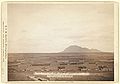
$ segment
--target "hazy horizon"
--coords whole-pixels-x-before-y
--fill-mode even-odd
[[[9,3],[8,6],[8,45],[9,47],[8,52],[11,53],[54,53],[63,51],[66,48],[72,45],[76,45],[81,47],[85,47],[91,49],[97,49],[104,52],[113,52],[114,50],[114,5],[112,4],[103,4],[105,3],[95,4],[15,4]]]

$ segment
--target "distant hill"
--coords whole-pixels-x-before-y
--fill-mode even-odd
[[[70,46],[65,49],[63,49],[65,50],[61,52],[64,53],[74,53],[87,52],[102,52],[96,49],[93,49],[83,48],[79,46],[75,45],[72,45]]]

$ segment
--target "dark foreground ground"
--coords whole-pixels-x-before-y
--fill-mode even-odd
[[[11,81],[113,81],[114,79],[114,57],[113,53],[35,53],[9,53],[8,60],[8,80]],[[85,75],[65,75],[57,76],[55,75],[59,73],[61,74],[64,73],[85,73]],[[46,73],[43,75],[44,74],[35,74],[36,72],[38,73]],[[48,73],[53,73],[53,75],[51,75],[45,74]],[[89,73],[87,76],[86,73]]]

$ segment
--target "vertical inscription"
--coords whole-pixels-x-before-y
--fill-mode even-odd
[[[7,60],[7,26],[3,20],[2,24],[1,35],[2,38],[1,43],[1,51],[2,61],[1,65],[2,63],[2,70],[1,68],[2,73],[2,75],[1,73],[3,80],[5,75],[5,77],[6,77],[5,73],[6,75],[6,70],[5,72],[7,65],[6,66]]]

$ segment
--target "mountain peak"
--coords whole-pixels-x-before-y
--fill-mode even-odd
[[[79,46],[75,45],[72,45],[64,49],[63,53],[75,53],[88,52],[101,52],[99,50],[95,49],[83,48]]]
[[[81,48],[81,47],[76,45],[72,45],[66,48],[74,48],[78,47]]]

